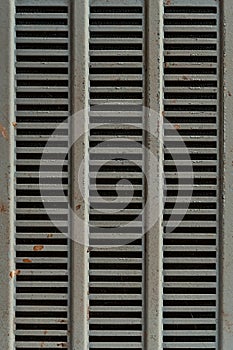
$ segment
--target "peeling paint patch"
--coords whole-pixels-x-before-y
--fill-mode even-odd
[[[43,245],[36,245],[38,246],[34,246],[33,249],[35,251],[41,251],[45,248],[44,247]]]
[[[15,271],[11,271],[9,275],[10,275],[10,278],[13,278],[19,275],[20,275],[21,271],[19,270],[13,270]]]
[[[6,129],[0,122],[0,132],[4,139],[5,138],[7,141],[8,139],[8,134]]]

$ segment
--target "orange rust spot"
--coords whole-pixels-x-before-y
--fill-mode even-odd
[[[76,210],[78,210],[82,207],[81,206],[80,204],[76,206]]]
[[[47,336],[48,332],[46,329],[43,333],[44,333],[45,336],[46,334]]]
[[[49,234],[48,233],[47,238],[52,238],[53,236],[53,234]]]
[[[1,204],[0,207],[0,213],[6,213],[7,211],[7,207],[3,204]]]
[[[27,258],[22,260],[24,261],[22,262],[27,263],[32,263],[32,260]]]
[[[9,275],[10,275],[10,278],[13,278],[19,275],[20,275],[21,271],[19,270],[14,270],[16,271],[11,271]]]
[[[17,127],[17,123],[16,122],[12,122],[13,127],[17,128],[15,127]]]
[[[180,125],[178,124],[176,124],[175,127],[175,129],[179,130],[180,129]]]
[[[42,251],[44,248],[44,246],[40,245],[36,246],[34,246],[33,249],[35,251]]]
[[[8,134],[6,129],[1,123],[0,126],[0,132],[5,139],[8,140]]]

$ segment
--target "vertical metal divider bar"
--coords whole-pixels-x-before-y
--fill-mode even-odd
[[[14,1],[10,0],[0,0],[0,21],[1,25],[0,36],[0,75],[1,79],[0,90],[0,158],[0,237],[1,241],[0,248],[0,280],[1,288],[0,309],[1,345],[3,350],[12,350],[14,346],[14,305],[13,301],[14,289],[14,278],[9,277],[14,275],[9,272],[14,271],[14,128],[12,123],[14,122]]]
[[[0,91],[0,111],[1,115],[0,128],[0,155],[1,159],[0,164],[0,237],[1,241],[0,248],[0,275],[1,290],[0,307],[1,345],[3,349],[9,350],[13,349],[14,343],[14,305],[13,301],[14,287],[14,278],[10,278],[10,272],[14,270],[14,128],[12,124],[14,120],[14,1],[7,0],[0,0],[0,21],[1,25],[0,36],[0,74],[1,78]]]
[[[71,184],[70,189],[73,212],[71,226],[71,279],[70,283],[71,287],[70,300],[70,349],[75,350],[88,350],[88,258],[87,247],[83,242],[87,242],[88,232],[88,131],[88,64],[89,58],[88,43],[88,30],[89,4],[87,0],[71,0],[71,84],[70,88],[71,94],[71,114],[77,116],[71,118],[71,126],[72,142],[76,141],[73,145],[71,152],[70,166],[71,168]],[[76,228],[74,217],[77,214],[82,220],[80,226]],[[82,173],[83,183],[79,183],[80,169]],[[79,130],[78,134],[83,135],[77,140],[75,140],[77,134],[77,130]],[[84,166],[80,168],[82,162]]]
[[[221,21],[221,35],[220,39],[221,51],[221,96],[220,100],[221,106],[221,131],[220,135],[221,141],[221,156],[220,163],[221,172],[220,176],[221,186],[221,193],[220,232],[220,286],[220,305],[219,316],[220,320],[219,329],[219,350],[227,350],[232,348],[233,338],[233,280],[232,276],[233,270],[232,266],[233,258],[233,219],[232,221],[233,205],[233,141],[232,133],[233,127],[233,62],[232,58],[233,48],[233,39],[232,35],[233,29],[233,2],[230,0],[220,1]]]
[[[222,130],[221,95],[222,78],[221,65],[221,59],[220,61],[221,55],[221,8],[219,0],[218,0],[217,7],[218,14],[217,17],[217,34],[218,38],[217,45],[217,75],[218,79],[217,84],[218,91],[217,92],[217,117],[216,115],[217,120],[216,125],[217,123],[217,175],[217,199],[218,201],[216,206],[217,210],[216,225],[216,245],[217,249],[216,254],[216,284],[217,288],[216,295],[216,321],[217,325],[216,330],[216,349],[219,349],[219,332],[218,332],[220,320],[220,249],[217,248],[220,247],[221,220],[220,218],[221,208],[221,173],[222,169],[221,164],[221,150],[222,152],[221,146]]]
[[[147,130],[145,138],[147,152],[148,156],[150,151],[155,154],[158,160],[157,164],[159,177],[156,177],[150,170],[150,164],[147,154],[145,161],[146,174],[150,184],[155,192],[158,204],[156,213],[154,208],[148,206],[145,218],[146,232],[145,242],[146,246],[146,253],[145,295],[146,303],[145,318],[146,322],[145,349],[150,350],[154,349],[158,350],[162,350],[162,223],[163,201],[163,124],[162,116],[163,96],[163,81],[162,77],[163,65],[163,2],[159,0],[147,0],[146,5],[146,93],[145,103],[147,108],[147,115],[145,119],[145,130]],[[150,219],[152,215],[158,217],[157,221],[153,227],[149,227]],[[152,119],[156,116],[156,120]]]

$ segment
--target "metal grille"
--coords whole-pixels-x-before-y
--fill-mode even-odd
[[[143,184],[142,163],[142,139],[143,75],[143,0],[127,0],[120,2],[116,0],[91,0],[90,5],[90,133],[89,141],[90,151],[90,231],[89,294],[90,311],[89,318],[89,349],[143,349],[143,259],[142,218],[141,213],[143,204],[142,197]],[[132,187],[130,192],[128,181]]]
[[[16,274],[15,349],[34,349],[45,348],[54,349],[68,347],[68,255],[69,245],[66,236],[56,227],[56,223],[61,229],[63,233],[68,233],[68,208],[63,193],[57,188],[61,175],[63,183],[63,190],[67,195],[68,187],[68,160],[65,161],[62,174],[58,171],[68,146],[68,126],[69,100],[68,92],[69,76],[69,15],[68,0],[42,0],[38,1],[30,0],[16,0],[16,25],[15,29],[16,41],[16,91],[15,110],[16,120],[15,124],[16,134],[15,156],[16,168],[16,219],[15,228]],[[64,125],[59,135],[54,135],[51,147],[47,147],[46,156],[41,160],[45,145],[53,132],[62,121]],[[47,192],[43,202],[40,196],[40,188]],[[41,183],[39,179],[39,170],[41,174]]]
[[[163,349],[217,349],[217,311],[218,307],[217,294],[218,271],[217,260],[218,230],[218,152],[219,148],[218,137],[218,63],[219,15],[218,2],[213,0],[205,1],[191,0],[173,0],[164,2],[164,91],[165,141],[164,166],[167,193],[164,213],[163,260],[164,266],[163,277]],[[191,177],[185,156],[185,146],[191,159],[193,175],[193,194],[187,210],[186,209],[188,183]],[[182,137],[184,144],[180,143],[178,135]],[[169,122],[173,125],[174,129],[167,127]],[[168,151],[172,147],[172,154]]]

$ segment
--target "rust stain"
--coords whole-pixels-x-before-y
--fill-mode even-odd
[[[166,0],[166,6],[170,6],[171,4],[171,0]]]
[[[175,124],[175,129],[178,130],[179,130],[181,126],[179,124]]]
[[[12,122],[12,126],[16,128],[17,127],[17,123],[16,122]]]
[[[33,249],[35,251],[41,251],[45,248],[44,247],[43,245],[37,245],[39,246],[34,246]]]
[[[60,320],[60,323],[65,323],[67,321],[63,320]]]
[[[183,80],[189,80],[187,76],[183,76]]]
[[[169,63],[167,62],[165,62],[164,67],[167,68],[169,67]]]
[[[162,111],[162,115],[164,118],[165,114],[165,111]]]
[[[230,96],[231,98],[232,94],[229,90],[228,92],[228,96]]]
[[[90,306],[88,306],[87,313],[87,320],[90,320]]]
[[[10,278],[13,278],[19,275],[20,275],[21,271],[19,270],[13,270],[15,271],[11,271],[9,275],[10,275]]]
[[[87,253],[90,253],[94,248],[89,246],[87,250]]]
[[[78,210],[82,207],[81,206],[80,204],[76,206],[76,210]]]
[[[6,213],[7,211],[7,207],[3,204],[1,204],[0,207],[0,213]]]
[[[56,346],[63,348],[67,348],[67,343],[61,343]]]
[[[46,330],[43,332],[45,336],[46,335],[48,334],[48,330]]]
[[[27,258],[22,260],[24,261],[22,262],[27,263],[32,263],[32,260]]]
[[[52,238],[53,236],[53,234],[49,234],[48,233],[47,238]]]
[[[0,132],[5,139],[8,140],[8,134],[6,129],[0,122]]]

